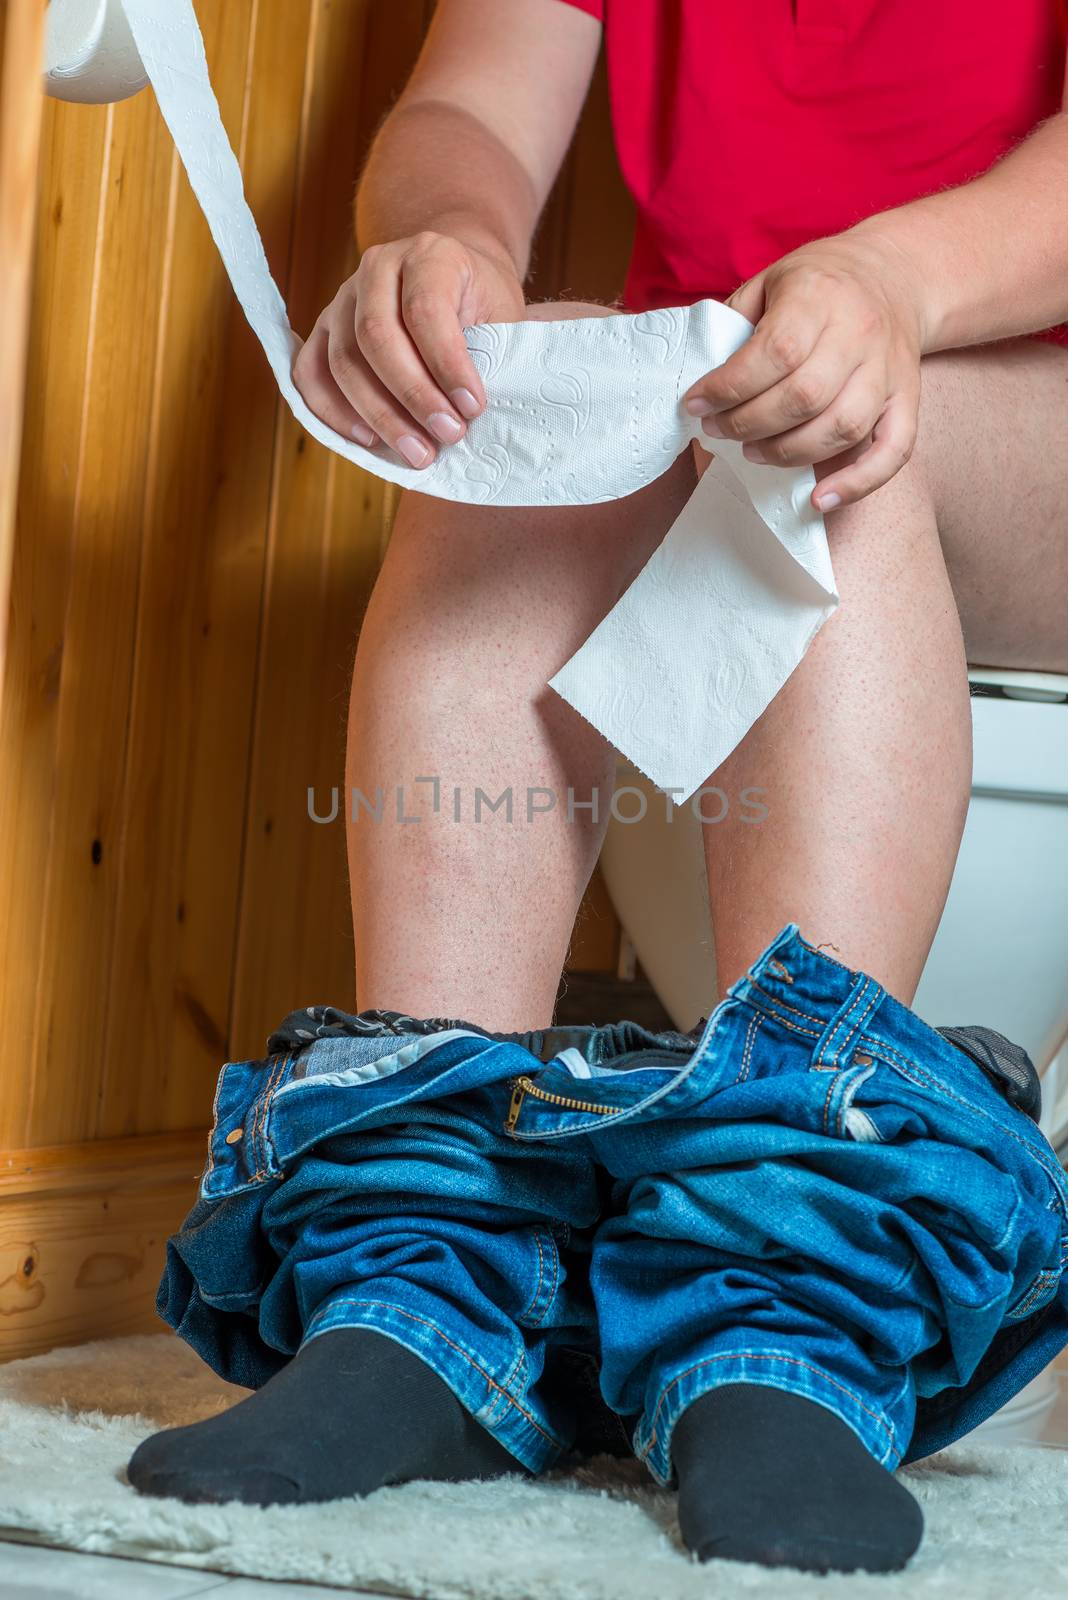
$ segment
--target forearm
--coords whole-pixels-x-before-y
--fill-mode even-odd
[[[1001,162],[973,182],[869,218],[843,237],[865,237],[898,250],[919,294],[922,313],[922,345],[925,353],[1034,332],[1068,320],[1068,207],[1063,203],[1068,186],[1068,112],[1051,118]]]
[[[450,235],[513,268],[520,279],[525,276],[540,203],[530,176],[509,148],[472,113],[442,100],[420,100],[408,105],[402,100],[384,123],[376,139],[356,195],[357,236],[361,249],[428,231]]]

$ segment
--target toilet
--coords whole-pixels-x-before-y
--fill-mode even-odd
[[[1059,1149],[1068,1143],[1068,676],[982,668],[970,669],[974,739],[972,794],[963,840],[946,906],[914,1003],[914,1009],[932,1025],[982,1023],[1026,1047],[1043,1076],[1043,1129]],[[629,776],[620,781],[645,791],[648,803],[639,821],[611,820],[601,857],[602,874],[623,929],[625,947],[632,950],[675,1025],[686,1030],[710,1011],[717,997],[700,825],[689,805],[674,809],[669,823],[666,801],[646,779]],[[1038,1440],[1057,1399],[1057,1378],[1050,1367],[975,1432],[990,1444]]]

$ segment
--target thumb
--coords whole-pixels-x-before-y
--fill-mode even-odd
[[[764,311],[764,297],[765,273],[761,272],[743,284],[731,295],[726,303],[754,324],[758,322]]]

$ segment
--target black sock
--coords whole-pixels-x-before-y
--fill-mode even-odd
[[[430,1366],[391,1339],[367,1328],[342,1328],[315,1337],[259,1391],[218,1416],[151,1436],[137,1448],[128,1466],[129,1480],[139,1492],[204,1504],[236,1500],[258,1505],[326,1500],[369,1493],[382,1486],[422,1478],[456,1481],[524,1471],[519,1462],[472,1418]]]
[[[719,1558],[815,1571],[891,1571],[901,1569],[920,1544],[924,1524],[920,1508],[907,1489],[871,1456],[848,1425],[826,1408],[803,1397],[762,1385],[730,1384],[709,1391],[684,1411],[674,1431],[672,1453],[679,1482],[679,1522],[684,1542],[702,1561]]]

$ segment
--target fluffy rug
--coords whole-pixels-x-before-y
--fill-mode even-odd
[[[679,1548],[672,1495],[656,1488],[636,1464],[600,1459],[577,1474],[528,1483],[514,1478],[479,1486],[411,1485],[321,1507],[197,1507],[138,1497],[125,1481],[124,1462],[145,1433],[214,1414],[245,1393],[219,1381],[175,1338],[160,1335],[90,1344],[0,1366],[0,1536],[194,1567],[436,1600],[706,1600],[710,1597],[831,1595],[999,1600],[1007,1593],[1063,1597],[1068,1558],[1068,1450],[957,1447],[905,1473],[926,1512],[928,1535],[907,1572],[891,1577],[815,1577],[730,1564],[699,1567]]]

